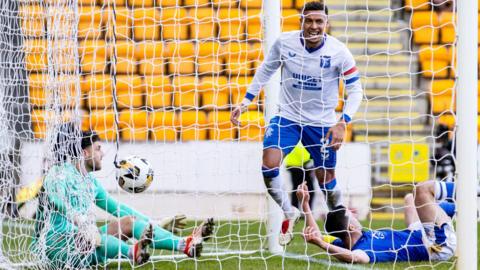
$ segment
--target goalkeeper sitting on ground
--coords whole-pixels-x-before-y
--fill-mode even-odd
[[[304,231],[304,237],[306,241],[318,246],[334,257],[341,261],[351,263],[367,263],[405,261],[443,261],[448,260],[454,255],[456,247],[456,237],[451,219],[455,212],[455,204],[446,202],[438,203],[440,201],[453,200],[455,184],[451,182],[429,181],[415,185],[414,194],[405,195],[405,221],[408,229],[402,230],[385,229],[379,230],[364,230],[360,222],[343,207],[339,207],[328,213],[325,223],[325,229],[329,234],[338,238],[331,243],[326,242],[321,235],[318,226],[313,218],[309,205],[309,193],[305,183],[298,187],[297,196],[302,203],[302,207],[306,217],[307,226]]]
[[[120,257],[129,258],[136,264],[141,264],[147,261],[149,257],[147,246],[157,249],[177,250],[182,251],[190,257],[199,256],[202,249],[202,243],[212,233],[214,224],[212,218],[195,229],[191,235],[185,238],[178,237],[158,226],[152,226],[150,218],[113,199],[90,172],[101,169],[101,162],[103,155],[99,138],[94,132],[84,132],[80,137],[72,124],[64,124],[59,128],[56,142],[53,148],[56,164],[48,171],[40,197],[40,204],[36,216],[35,237],[33,241],[33,248],[36,254],[46,255],[47,263],[52,269],[65,268],[83,268],[100,263],[104,263],[107,259]],[[118,218],[102,227],[96,227],[95,218],[93,212],[95,204]],[[124,241],[129,238],[134,238],[140,240],[134,245],[129,245]]]

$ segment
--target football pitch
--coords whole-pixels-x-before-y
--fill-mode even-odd
[[[210,240],[204,247],[205,256],[195,260],[179,255],[173,257],[171,252],[153,252],[152,255],[157,262],[149,263],[134,269],[204,269],[208,270],[251,269],[285,269],[289,270],[318,269],[433,269],[455,269],[455,259],[443,263],[433,262],[422,262],[410,263],[406,262],[388,263],[378,263],[374,265],[356,265],[341,263],[334,258],[326,255],[320,248],[304,242],[300,234],[304,226],[303,221],[299,222],[295,228],[296,235],[293,241],[287,247],[283,255],[273,255],[269,252],[263,251],[267,244],[265,236],[265,223],[250,221],[237,222],[218,222],[216,237]],[[405,229],[403,221],[378,221],[366,223],[362,225],[376,229],[388,228]],[[131,269],[130,263],[111,263],[105,266],[109,269]],[[194,227],[192,222],[189,227]]]
[[[313,245],[304,243],[301,234],[305,222],[301,221],[295,227],[295,237],[282,255],[274,255],[264,250],[267,246],[265,223],[257,221],[217,221],[216,235],[204,245],[204,256],[195,260],[186,257],[182,254],[169,251],[161,251],[151,250],[152,261],[141,266],[132,267],[129,262],[112,261],[105,265],[98,266],[93,269],[166,269],[197,270],[201,269],[210,270],[251,269],[285,269],[289,270],[318,269],[423,269],[455,269],[455,259],[445,262],[420,262],[410,263],[406,262],[388,263],[378,263],[374,265],[355,265],[338,262],[335,258],[327,256],[324,251]],[[7,229],[4,223],[3,254],[17,255],[16,250],[21,252],[17,254],[25,254],[32,232],[24,227],[16,230]],[[374,221],[370,224],[367,222],[362,224],[373,229],[391,228],[398,229],[404,229],[403,221]],[[182,235],[188,235],[197,222],[189,222],[187,228]],[[21,269],[29,269],[29,267],[21,267]],[[321,229],[323,224],[319,222]],[[11,258],[18,263],[17,259]],[[12,238],[12,233],[16,235]]]

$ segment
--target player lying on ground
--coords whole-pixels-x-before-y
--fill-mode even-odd
[[[283,190],[279,167],[284,156],[288,155],[300,140],[310,153],[314,162],[316,176],[325,195],[330,209],[342,204],[335,178],[336,153],[344,139],[346,126],[359,107],[362,97],[362,90],[354,58],[346,46],[334,37],[326,34],[328,22],[328,8],[320,1],[305,3],[301,18],[301,30],[283,33],[275,42],[267,56],[257,71],[244,99],[239,106],[232,111],[231,119],[232,123],[238,125],[239,116],[259,93],[261,89],[270,79],[277,69],[281,67],[281,82],[278,108],[278,114],[270,120],[269,125],[265,132],[262,169],[264,182],[270,195],[283,210],[285,217],[279,239],[281,245],[287,245],[292,239],[293,228],[300,215],[298,209],[291,205],[287,193]],[[339,97],[339,81],[342,77],[348,95],[342,117],[338,121],[335,111]]]
[[[405,195],[405,221],[408,229],[402,230],[385,229],[379,230],[365,230],[357,219],[342,207],[336,209],[328,213],[325,223],[325,229],[329,234],[338,238],[331,243],[325,242],[313,217],[308,203],[309,199],[308,189],[305,184],[299,185],[297,193],[298,198],[302,203],[302,207],[306,217],[306,227],[303,234],[306,241],[320,247],[339,260],[350,263],[368,263],[402,261],[441,261],[448,260],[454,255],[456,246],[456,237],[451,219],[455,211],[454,203],[445,203],[438,205],[440,200],[453,199],[455,185],[451,182],[429,181],[415,185],[414,194]]]
[[[103,155],[98,136],[91,132],[84,133],[82,137],[76,135],[75,128],[70,124],[66,124],[59,129],[56,143],[53,149],[57,163],[50,168],[45,178],[42,192],[40,196],[40,205],[36,215],[35,237],[33,241],[33,249],[39,254],[46,255],[47,264],[54,269],[65,268],[83,268],[100,263],[104,263],[107,259],[120,257],[129,258],[136,264],[141,264],[147,261],[149,257],[147,250],[148,246],[158,249],[179,250],[191,257],[200,255],[202,248],[202,242],[212,233],[214,224],[212,218],[195,229],[191,235],[185,238],[181,238],[157,226],[152,226],[150,219],[146,216],[113,199],[90,172],[101,169],[101,162]],[[118,218],[118,219],[100,228],[96,226],[93,210],[96,205]],[[128,238],[134,238],[139,240],[134,246],[130,245],[125,242]]]

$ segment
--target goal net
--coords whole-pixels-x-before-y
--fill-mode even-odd
[[[279,16],[282,32],[300,30],[300,15],[306,0],[282,0],[278,12],[263,9],[262,1],[242,0],[3,0],[0,4],[0,65],[0,165],[1,171],[0,230],[0,267],[48,268],[48,235],[42,238],[35,234],[44,191],[43,178],[58,162],[59,155],[66,160],[74,161],[81,157],[78,136],[60,136],[68,125],[72,134],[80,134],[80,130],[95,130],[101,138],[104,155],[102,169],[93,173],[111,196],[150,217],[154,223],[177,214],[185,214],[188,218],[187,228],[180,235],[185,236],[204,219],[212,216],[217,222],[215,235],[203,246],[203,257],[188,259],[179,251],[151,249],[150,266],[183,268],[194,267],[209,269],[289,269],[294,266],[312,269],[318,264],[327,267],[347,268],[351,265],[338,262],[318,247],[305,243],[301,235],[305,223],[296,225],[294,242],[279,253],[269,251],[269,242],[277,241],[281,212],[267,196],[261,172],[263,136],[269,120],[263,113],[274,111],[276,100],[260,92],[240,118],[240,126],[231,125],[230,115],[234,106],[242,101],[257,69],[264,60],[266,21]],[[324,1],[329,9],[328,33],[346,44],[355,58],[364,94],[360,108],[346,130],[345,142],[338,154],[336,175],[348,208],[356,214],[366,229],[404,229],[404,197],[416,183],[429,180],[455,181],[455,15],[452,1],[404,0],[345,0],[341,1]],[[115,160],[131,155],[141,156],[151,163],[155,173],[152,185],[142,194],[129,194],[120,189],[115,178]],[[83,225],[90,230],[96,221],[99,227],[118,218],[98,209],[93,203],[84,207],[82,214],[96,217]],[[71,266],[79,265],[78,254],[91,252],[94,247],[74,245],[57,248]],[[312,174],[315,197],[312,211],[321,225],[327,209],[316,179]],[[453,267],[454,259],[447,262],[391,262],[398,267],[437,266]],[[280,170],[287,193],[297,188],[290,181],[295,176],[287,165]],[[336,111],[339,118],[348,97],[340,77],[339,101]],[[101,265],[123,268],[131,264],[124,258],[106,260]],[[64,212],[52,206],[42,217],[47,219],[59,213],[68,217],[77,209]],[[301,164],[292,166],[311,174],[310,168]],[[69,205],[74,198],[66,197],[59,200]],[[280,81],[275,81],[273,91],[280,91]]]

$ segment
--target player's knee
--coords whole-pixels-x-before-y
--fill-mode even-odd
[[[333,170],[317,169],[316,172],[316,176],[319,182],[319,183],[323,183],[326,184],[330,182],[334,179],[335,179],[335,171]]]
[[[410,205],[414,203],[414,197],[412,193],[409,193],[404,196],[404,201],[405,205]]]

